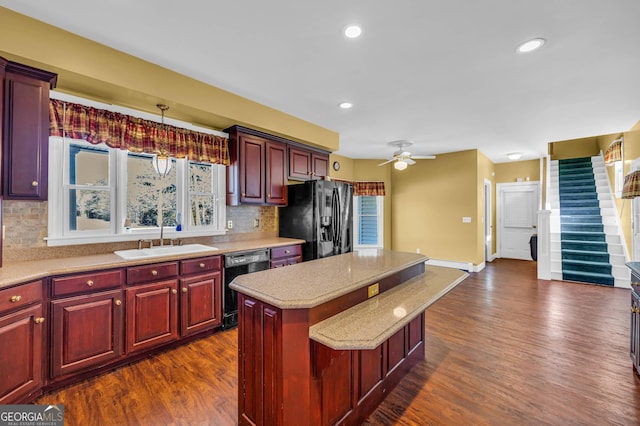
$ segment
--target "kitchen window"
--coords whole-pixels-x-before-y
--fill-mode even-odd
[[[132,152],[123,149],[111,148],[103,144],[92,144],[83,140],[50,136],[49,141],[49,180],[48,225],[47,245],[53,246],[159,238],[161,223],[164,227],[164,237],[169,238],[221,235],[225,234],[226,207],[225,186],[226,173],[223,165],[188,160],[184,158],[172,159],[172,166],[167,176],[160,176],[153,167],[151,154]],[[89,106],[105,108],[103,104],[95,105],[90,101],[86,101]],[[133,115],[131,110],[122,108],[119,112]]]
[[[383,248],[383,196],[354,196],[354,228],[355,248]]]

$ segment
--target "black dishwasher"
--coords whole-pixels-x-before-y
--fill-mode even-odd
[[[270,257],[268,248],[248,251],[231,253],[224,256],[225,260],[223,302],[223,321],[222,328],[225,329],[231,328],[236,326],[238,322],[238,309],[237,292],[228,286],[235,278],[240,275],[259,271],[269,269]]]

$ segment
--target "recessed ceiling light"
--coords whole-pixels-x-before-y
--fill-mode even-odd
[[[339,107],[343,109],[348,109],[352,108],[353,104],[349,102],[343,102],[339,104]]]
[[[541,38],[536,38],[529,40],[519,45],[516,50],[519,53],[526,53],[531,52],[538,49],[544,45],[545,43],[545,39]]]
[[[356,25],[350,25],[345,28],[344,33],[346,37],[351,38],[355,38],[359,37],[362,33],[362,29],[360,26]]]

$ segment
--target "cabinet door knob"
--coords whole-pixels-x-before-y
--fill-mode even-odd
[[[37,317],[39,318],[35,318],[34,321],[37,324],[42,324],[45,320],[45,318],[41,317]]]
[[[92,287],[94,285],[94,281],[92,280],[88,280],[87,282],[87,286],[90,287]]]
[[[285,252],[284,250],[285,254],[289,254],[290,252],[290,250],[285,250]]]
[[[173,294],[177,294],[178,293],[177,289],[172,289],[171,292]]]
[[[205,263],[200,263],[199,266],[201,268],[205,268],[206,264],[205,266]]]
[[[247,194],[243,192],[242,194],[241,192],[242,197],[245,197],[246,195]]]
[[[31,186],[33,187],[37,187],[38,185],[38,181],[32,181]]]
[[[185,287],[183,287],[182,290],[183,293],[187,293],[188,291],[189,290]]]
[[[152,270],[151,273],[153,276],[157,276],[158,274],[157,270]]]
[[[266,195],[268,196],[266,197],[271,198],[271,194],[270,193]]]
[[[120,306],[122,304],[121,300],[115,300],[115,302],[114,302],[116,306]]]
[[[14,303],[18,302],[23,298],[19,295],[15,295],[10,297],[10,302]]]

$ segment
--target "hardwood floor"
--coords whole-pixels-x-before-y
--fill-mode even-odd
[[[426,360],[418,364],[393,391],[367,421],[369,425],[640,425],[640,379],[633,373],[629,353],[629,290],[562,282],[535,280],[535,262],[500,259],[489,264],[484,271],[472,274],[456,288],[428,309],[426,323]],[[231,425],[237,423],[237,331],[231,329],[42,397],[36,403],[65,403],[65,425]]]

